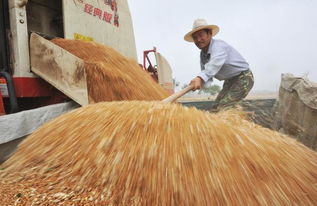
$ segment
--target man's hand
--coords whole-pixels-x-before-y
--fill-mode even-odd
[[[204,81],[199,77],[195,77],[195,78],[191,80],[190,85],[193,85],[194,86],[193,91],[198,90],[196,89],[201,89],[204,83]]]

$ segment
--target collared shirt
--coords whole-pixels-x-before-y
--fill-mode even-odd
[[[205,83],[211,83],[214,77],[219,80],[224,80],[229,79],[239,74],[243,71],[249,70],[249,65],[243,57],[231,46],[222,40],[212,39],[208,49],[207,53],[201,51],[200,56],[201,71],[198,76],[202,78]]]

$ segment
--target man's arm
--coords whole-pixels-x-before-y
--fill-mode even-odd
[[[222,49],[218,51],[216,53],[210,57],[210,59],[204,66],[204,70],[202,70],[198,76],[205,82],[212,79],[219,71],[225,62],[227,57],[227,55],[224,49]]]
[[[200,77],[199,76],[195,77],[195,78],[191,80],[190,85],[193,85],[194,86],[193,91],[198,90],[196,89],[201,89],[204,83],[204,80]]]
[[[210,81],[212,81],[212,79],[219,71],[225,62],[227,57],[227,56],[226,52],[224,48],[219,48],[218,51],[214,51],[213,53],[214,53],[210,58],[210,60],[203,66],[204,68],[200,73],[198,76],[191,80],[190,85],[193,85],[194,87],[193,91],[197,90],[202,88],[205,82]]]

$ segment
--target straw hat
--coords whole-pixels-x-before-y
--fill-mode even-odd
[[[215,36],[219,31],[219,27],[216,25],[208,25],[207,21],[203,19],[196,19],[193,24],[193,29],[184,36],[184,40],[188,41],[189,42],[193,42],[192,34],[199,30],[208,29],[212,30],[212,36]]]

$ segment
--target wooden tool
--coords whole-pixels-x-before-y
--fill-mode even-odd
[[[195,87],[192,85],[190,85],[180,91],[175,93],[168,97],[162,100],[161,102],[166,103],[174,102],[176,100],[190,91]]]

